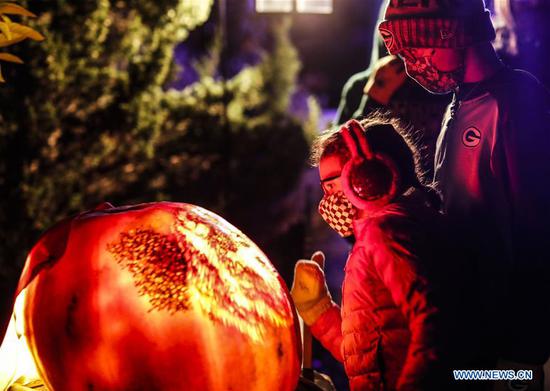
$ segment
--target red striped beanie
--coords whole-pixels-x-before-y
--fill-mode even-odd
[[[462,48],[483,42],[489,42],[495,38],[495,31],[492,25],[489,12],[485,7],[483,0],[389,0],[385,15],[385,20],[380,23],[379,30],[390,54],[396,54],[404,48],[422,47],[427,48]]]

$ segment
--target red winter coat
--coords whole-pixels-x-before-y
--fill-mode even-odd
[[[447,331],[438,329],[440,316],[436,296],[432,293],[437,284],[434,280],[438,273],[434,265],[445,263],[438,249],[444,238],[437,238],[442,226],[439,214],[424,205],[420,192],[415,190],[413,195],[401,197],[400,201],[390,205],[373,216],[355,223],[354,232],[357,241],[354,245],[347,261],[342,289],[342,305],[341,310],[336,304],[322,315],[311,327],[312,334],[339,360],[343,361],[352,390],[419,390],[438,389],[434,382],[441,373],[441,349],[439,335]]]

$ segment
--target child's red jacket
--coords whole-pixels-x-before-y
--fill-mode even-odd
[[[373,216],[355,223],[354,232],[357,240],[353,247],[346,264],[344,282],[342,288],[342,305],[340,309],[336,304],[322,315],[312,326],[312,333],[338,360],[343,361],[352,390],[423,390],[434,389],[441,373],[442,355],[447,353],[441,343],[441,336],[449,333],[446,325],[440,321],[440,307],[445,304],[437,294],[443,280],[450,276],[441,276],[445,269],[451,274],[452,268],[439,267],[446,261],[439,250],[446,239],[440,236],[444,231],[440,214],[425,205],[420,191],[416,190]]]

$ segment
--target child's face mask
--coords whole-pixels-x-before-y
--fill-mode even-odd
[[[450,71],[443,71],[433,64],[433,53],[426,55],[420,55],[413,49],[404,49],[398,54],[405,62],[407,74],[416,81],[424,88],[430,92],[436,94],[446,94],[455,90],[463,80],[464,74],[464,66],[462,65]]]
[[[328,225],[333,229],[341,236],[345,238],[353,235],[353,220],[357,213],[357,209],[352,204],[345,196],[342,190],[334,193],[325,195],[322,199],[319,205],[319,212]]]

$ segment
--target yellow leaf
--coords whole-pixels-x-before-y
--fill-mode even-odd
[[[21,64],[23,64],[24,63],[22,59],[12,54],[3,52],[0,52],[0,60]]]
[[[6,3],[0,3],[0,14],[12,14],[25,16],[32,17],[36,17],[36,15],[26,9],[25,8],[14,3],[4,2]]]
[[[26,37],[20,34],[13,34],[13,35],[11,40],[3,39],[0,35],[0,47],[4,47],[9,46],[13,44],[17,43],[25,39]]]
[[[0,31],[5,35],[8,40],[10,40],[12,39],[12,35],[9,26],[9,24],[4,22],[0,22]]]
[[[5,81],[5,80],[2,75],[1,68],[0,69],[0,83],[4,83]]]
[[[18,23],[10,23],[9,26],[11,32],[20,34],[26,37],[37,41],[40,41],[44,40],[44,36],[30,27],[22,25]]]

